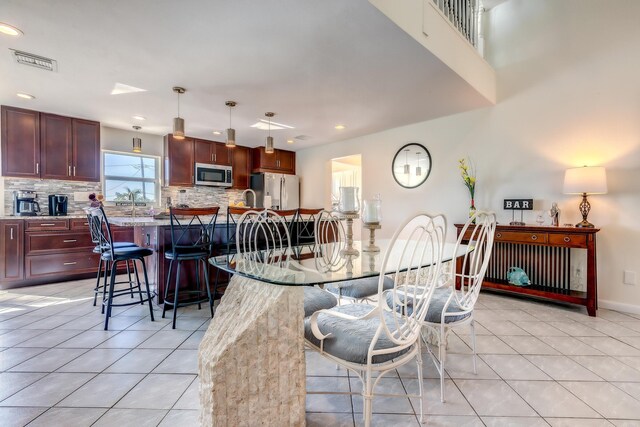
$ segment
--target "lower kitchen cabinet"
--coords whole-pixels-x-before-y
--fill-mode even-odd
[[[96,276],[100,255],[92,252],[96,244],[92,243],[87,220],[75,218],[69,219],[40,217],[30,219],[0,220],[0,289],[51,283]],[[113,227],[114,240],[133,242],[133,227]]]
[[[23,279],[23,271],[24,255],[23,251],[24,241],[24,223],[20,220],[15,221],[0,221],[0,283],[7,281],[17,281]]]

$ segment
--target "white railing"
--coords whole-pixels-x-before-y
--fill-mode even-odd
[[[433,0],[434,3],[453,25],[477,50],[481,47],[478,45],[479,39],[479,16],[481,9],[480,0]]]

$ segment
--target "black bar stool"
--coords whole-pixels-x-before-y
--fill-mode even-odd
[[[213,318],[213,308],[216,288],[212,297],[209,280],[209,266],[208,259],[212,256],[215,226],[219,207],[208,207],[206,208],[170,208],[170,222],[172,245],[171,249],[165,252],[165,258],[170,260],[164,296],[163,319],[167,309],[171,307],[173,314],[172,329],[176,328],[177,307],[182,306],[197,304],[200,310],[202,302],[209,302],[211,315]],[[195,295],[197,299],[179,303],[181,271],[182,261],[195,261],[196,290],[186,290],[181,293]],[[175,282],[173,293],[173,302],[170,302],[171,296],[169,292],[174,261],[177,263]],[[200,264],[202,264],[202,271],[204,278],[205,290],[201,290],[201,271]]]
[[[152,301],[153,296],[150,291],[147,271],[144,257],[153,255],[153,250],[136,246],[130,247],[115,248],[111,230],[104,208],[101,206],[98,208],[90,208],[89,213],[100,222],[97,228],[101,248],[106,248],[101,254],[101,258],[103,262],[111,264],[110,275],[110,281],[106,296],[103,302],[103,310],[106,305],[105,325],[103,330],[108,330],[108,323],[111,316],[112,307],[127,306],[148,302],[149,306],[151,321],[154,320]],[[129,260],[133,262],[136,279],[136,286],[133,286],[133,281],[116,282],[117,267],[118,263],[124,262],[129,263]],[[117,304],[113,303],[114,298],[138,293],[140,297],[140,301]],[[142,292],[137,266],[135,261],[139,261],[142,267],[145,283],[146,290]],[[116,289],[114,285],[127,282],[130,286],[126,289]],[[133,290],[137,287],[137,291]]]
[[[96,245],[92,253],[101,254],[109,249],[100,245],[100,221],[99,217],[91,215],[90,208],[84,208],[87,217],[87,221],[92,241]],[[106,297],[107,281],[110,266],[108,262],[104,262],[101,256],[99,260],[98,271],[96,281],[96,285],[94,289],[94,295],[93,306],[97,306],[97,297],[101,289],[102,291],[104,301]],[[113,242],[113,247],[117,249],[137,246],[134,242]],[[127,272],[131,290],[133,291],[133,284],[131,278],[131,272],[129,262],[127,262]],[[101,310],[104,314],[104,305]],[[100,284],[102,280],[104,280],[104,284]],[[133,292],[131,295],[133,299]]]

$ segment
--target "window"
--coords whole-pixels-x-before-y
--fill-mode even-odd
[[[134,195],[135,201],[158,205],[160,194],[159,161],[157,157],[115,152],[103,151],[103,190],[106,201],[130,201],[130,194]]]

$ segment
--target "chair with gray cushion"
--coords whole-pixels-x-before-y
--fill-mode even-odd
[[[429,353],[440,375],[441,391],[441,401],[444,402],[444,374],[445,370],[447,337],[453,328],[470,325],[473,355],[473,371],[477,374],[476,340],[473,313],[474,305],[477,300],[492,251],[496,224],[496,217],[494,213],[479,211],[465,223],[459,235],[454,253],[460,253],[463,243],[468,241],[465,252],[457,259],[456,265],[451,269],[446,281],[443,285],[435,290],[429,309],[422,319],[427,334],[423,334],[423,338],[426,342],[429,336],[437,337],[438,355],[434,353],[428,345]],[[392,302],[387,296],[387,303]]]
[[[305,320],[305,340],[308,347],[335,363],[350,370],[362,380],[363,414],[365,427],[371,426],[373,394],[379,378],[403,365],[415,360],[419,378],[422,378],[421,342],[420,335],[421,326],[440,273],[446,227],[446,221],[443,216],[432,217],[422,214],[407,220],[394,235],[383,259],[381,271],[394,273],[390,290],[384,290],[386,278],[382,273],[378,278],[377,303],[369,304],[356,303],[338,306],[328,310],[317,311]],[[407,310],[389,310],[384,301],[385,291],[393,296],[404,295],[416,301],[410,314]],[[418,397],[422,419],[422,381],[418,381],[419,395],[384,395],[394,397]],[[428,278],[426,282],[418,283],[417,277]],[[391,257],[391,253],[404,255]],[[311,394],[323,392],[307,391]],[[407,270],[409,274],[399,274]]]

